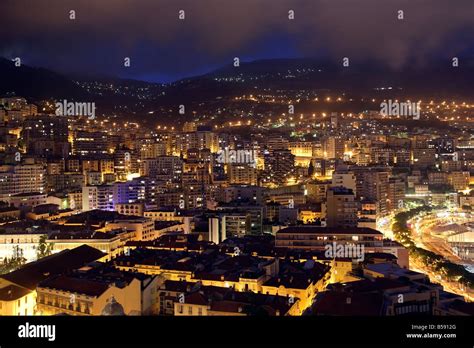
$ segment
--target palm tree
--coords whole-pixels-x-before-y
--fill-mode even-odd
[[[47,235],[43,235],[39,237],[39,242],[37,247],[35,247],[37,255],[37,259],[40,259],[47,256],[51,255],[53,247],[53,243],[48,243],[46,242],[47,238]]]

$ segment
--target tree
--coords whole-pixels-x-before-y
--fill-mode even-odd
[[[13,255],[11,258],[5,257],[3,260],[2,264],[0,266],[0,274],[3,274],[11,272],[21,267],[25,264],[27,260],[26,259],[23,255],[23,251],[18,245],[14,247],[13,248]]]
[[[24,256],[24,253],[22,247],[21,249],[18,245],[13,248],[13,259],[12,257],[14,267],[15,269],[19,268],[25,264],[27,260],[26,259]]]
[[[0,265],[0,274],[5,274],[10,272],[13,270],[11,264],[10,259],[9,259],[6,257],[5,257]]]
[[[36,247],[37,259],[40,259],[47,256],[51,255],[53,247],[52,243],[46,243],[47,237],[46,235],[42,235],[39,240],[38,246]]]
[[[308,176],[311,177],[312,177],[315,171],[315,169],[312,161],[310,161],[308,169]]]
[[[397,241],[401,242],[404,246],[408,248],[410,255],[425,265],[425,266],[439,274],[443,274],[450,281],[455,280],[467,287],[472,288],[474,276],[461,265],[456,264],[433,252],[416,246],[411,237],[411,230],[407,224],[408,220],[419,214],[431,211],[433,209],[424,205],[410,210],[398,213],[394,217],[394,222],[392,225],[392,231]]]

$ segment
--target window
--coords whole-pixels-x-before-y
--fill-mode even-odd
[[[201,316],[203,315],[202,307],[199,307],[198,310],[198,315]]]
[[[192,306],[189,306],[188,309],[188,314],[191,315],[193,314],[193,310]]]

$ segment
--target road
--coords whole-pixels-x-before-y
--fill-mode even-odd
[[[459,264],[467,262],[456,255],[450,245],[443,239],[433,235],[431,229],[435,226],[452,223],[462,223],[472,221],[472,217],[468,215],[464,217],[455,213],[443,212],[439,216],[436,211],[429,214],[415,217],[408,221],[411,231],[412,240],[417,246],[433,252],[444,257],[450,261]],[[462,296],[469,301],[474,301],[474,294],[472,291],[466,292],[462,285],[457,282],[449,280],[441,274],[437,274],[427,266],[419,262],[410,256],[410,269],[425,274],[429,277],[431,282],[442,285],[445,290]],[[384,222],[378,229],[387,237],[391,239],[393,235],[391,228],[394,215],[389,216],[390,223]]]

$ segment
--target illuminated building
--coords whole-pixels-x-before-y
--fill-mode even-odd
[[[315,203],[321,203],[325,201],[326,200],[327,192],[328,188],[330,187],[331,183],[330,181],[313,181],[306,184],[304,185],[306,185],[308,200]]]
[[[312,223],[325,218],[325,214],[322,211],[320,203],[319,205],[311,206],[307,205],[299,207],[298,217],[298,221],[299,220],[303,221],[303,223]]]
[[[405,195],[405,182],[401,179],[392,177],[394,178],[389,178],[387,197],[387,207],[388,211],[393,211],[404,207]]]
[[[30,117],[24,121],[24,125],[22,133],[22,137],[26,144],[29,153],[39,156],[55,156],[66,157],[70,151],[70,145],[68,142],[68,122],[67,118],[63,117],[44,115]]]
[[[111,138],[104,132],[95,132],[77,131],[75,135],[72,148],[75,155],[96,155],[98,154],[103,155],[109,153],[109,148],[115,148],[111,142]]]
[[[441,163],[441,170],[445,172],[460,171],[462,168],[462,161],[446,160],[442,160]]]
[[[113,154],[114,162],[114,170],[117,175],[118,180],[127,180],[129,174],[134,173],[138,173],[139,169],[138,170],[137,156],[135,152],[129,149],[120,149],[116,150]]]
[[[355,197],[354,193],[351,189],[340,186],[331,188],[327,191],[326,210],[326,227],[344,227],[346,228],[357,227],[357,204],[355,201]]]
[[[459,198],[459,206],[464,209],[468,207],[474,208],[474,190],[469,192],[471,193],[470,194],[462,195]]]
[[[168,180],[174,182],[181,182],[182,175],[183,169],[183,161],[179,157],[173,156],[161,156],[151,159],[145,159],[140,162],[140,174],[143,176],[148,176],[154,178],[158,178],[162,180]]]
[[[158,221],[165,222],[174,222],[179,223],[179,227],[186,233],[191,233],[191,226],[193,215],[187,215],[183,212],[177,212],[175,209],[171,210],[162,209],[158,210],[145,211],[143,214],[144,217],[152,220],[156,222]],[[156,230],[156,223],[155,228]]]
[[[71,209],[79,210],[83,210],[82,203],[82,187],[81,189],[72,191],[67,193],[67,197],[68,207]]]
[[[367,167],[353,166],[350,170],[354,172],[357,181],[356,186],[356,192],[358,200],[369,200],[377,202],[377,214],[381,216],[388,214],[389,210],[387,204],[389,185],[389,179],[391,171],[389,167],[379,166],[381,167]]]
[[[339,243],[362,243],[366,248],[373,247],[383,247],[383,235],[376,230],[365,228],[338,228],[303,226],[297,226],[295,227],[290,227],[280,230],[276,235],[275,246],[295,249],[324,250],[324,246],[335,241]]]
[[[119,229],[126,230],[134,234],[133,240],[153,240],[159,236],[160,232],[155,230],[155,225],[153,221],[149,219],[140,217],[130,217],[112,220],[107,222],[103,230],[107,231]]]
[[[448,176],[448,180],[449,184],[453,187],[455,191],[462,191],[468,188],[470,183],[470,173],[467,171],[458,171],[454,172],[450,172]]]
[[[432,166],[436,163],[436,149],[432,148],[414,148],[413,151],[413,156],[412,165],[417,168],[426,168]]]
[[[155,295],[160,280],[156,277],[137,273],[119,272],[114,269],[99,269],[91,268],[77,271],[71,274],[53,276],[39,283],[37,289],[37,312],[42,315],[52,315],[64,313],[70,315],[118,315],[122,313],[126,315],[149,315],[156,314],[158,310],[157,299]],[[110,301],[120,304],[120,310],[110,310]]]
[[[360,209],[358,212],[358,222],[357,227],[363,227],[375,229],[377,225],[377,204],[372,201],[361,201],[360,204]]]
[[[84,245],[78,248],[61,252],[44,259],[29,263],[17,270],[0,276],[0,294],[1,308],[0,313],[3,315],[12,315],[16,316],[23,315],[32,315],[37,314],[37,294],[36,290],[39,283],[49,277],[64,273],[67,269],[77,269],[92,261],[102,258],[104,254],[98,250]]]
[[[411,152],[409,149],[401,148],[396,148],[393,155],[393,164],[397,166],[409,166],[411,158]]]
[[[293,175],[294,167],[294,155],[292,155],[290,150],[276,150],[271,154],[265,155],[264,158],[265,168],[261,182],[273,184],[279,186],[286,184],[289,178]]]
[[[4,233],[0,233],[0,259],[9,258],[13,256],[13,252],[16,247],[20,247],[27,262],[30,262],[36,260],[36,249],[38,246],[40,239],[40,237],[47,236],[46,231],[37,231],[27,232],[23,230],[14,229],[10,229]]]
[[[334,187],[342,186],[352,190],[355,195],[357,193],[356,184],[356,178],[353,172],[336,170],[332,175],[332,181],[331,186]]]
[[[325,160],[326,159],[342,159],[344,155],[345,146],[345,142],[343,138],[339,136],[330,136],[324,139],[323,138],[322,146]]]
[[[227,172],[229,179],[229,183],[235,185],[257,185],[257,169],[250,165],[240,164],[229,164],[225,167],[227,168]]]
[[[282,229],[277,232],[275,238],[275,248],[285,248],[298,250],[319,251],[324,251],[326,246],[334,242],[341,244],[357,245],[359,244],[364,245],[364,253],[380,252],[389,253],[397,257],[397,262],[401,267],[408,268],[408,251],[403,246],[396,242],[387,240],[383,240],[383,234],[375,229],[367,228],[335,228],[311,226],[295,226]]]
[[[101,210],[114,211],[114,187],[111,185],[99,185],[97,186],[83,186],[82,191],[82,207],[83,211],[95,210],[96,209]]]
[[[313,156],[313,143],[308,141],[299,141],[295,142],[290,142],[288,148],[295,157],[295,165],[307,167]]]
[[[196,132],[174,134],[175,142],[175,149],[174,153],[178,155],[180,154],[184,154],[190,149],[209,149],[213,153],[217,153],[219,145],[219,140],[217,135],[213,131],[207,130],[199,126]]]
[[[262,224],[263,220],[264,210],[263,206],[255,204],[251,202],[240,201],[233,201],[235,202],[223,203],[219,204],[216,209],[219,214],[238,214],[245,215],[249,221],[246,226],[248,234],[259,235],[262,233]],[[228,237],[233,236],[233,232],[229,232]]]
[[[119,254],[124,249],[122,249],[125,243],[130,237],[130,233],[119,229],[105,233],[94,231],[87,231],[84,227],[84,231],[78,232],[71,229],[69,232],[67,228],[62,228],[63,232],[52,233],[46,241],[46,243],[50,243],[53,247],[52,252],[55,253],[76,248],[82,245],[86,245],[101,251],[106,254],[102,260],[109,260]]]
[[[303,260],[294,261],[281,259],[276,259],[277,269],[269,275],[263,283],[258,288],[258,292],[255,288],[253,291],[272,296],[282,296],[288,298],[290,303],[294,302],[293,300],[299,299],[299,304],[297,308],[298,316],[311,305],[312,300],[316,294],[324,289],[330,280],[331,276],[330,267],[326,264],[309,259],[303,262]]]
[[[208,286],[202,286],[193,291],[182,293],[181,302],[178,294],[177,301],[173,302],[175,316],[242,316],[253,315],[258,312],[263,313],[268,316],[276,316],[301,315],[300,302],[299,298],[293,298],[290,302],[286,296],[267,295],[250,292],[238,292],[231,289],[225,289]]]
[[[244,185],[233,185],[228,187],[223,187],[218,194],[218,200],[222,202],[228,203],[232,201],[244,201],[253,202],[260,205],[263,201],[263,193],[264,189],[258,186]]]
[[[20,216],[20,210],[16,208],[12,207],[6,207],[0,207],[0,224],[12,221],[19,220]]]
[[[351,316],[384,316],[429,315],[445,313],[453,301],[459,301],[460,297],[445,292],[436,285],[430,283],[423,274],[401,269],[391,264],[376,264],[367,266],[364,270],[365,279],[345,283],[338,289],[331,287],[327,290],[318,294],[312,307],[312,311],[314,315]],[[369,276],[370,268],[381,269],[386,266],[394,271],[393,277],[385,277],[381,275],[377,277]],[[404,277],[405,281],[401,281],[394,277]]]
[[[18,208],[29,207],[34,207],[43,204],[47,204],[47,194],[38,192],[30,192],[28,193],[21,193],[10,196],[7,200],[9,203],[11,205]]]
[[[90,172],[90,171],[85,173],[86,185],[92,186],[97,185],[101,185],[103,182],[102,177],[102,173],[98,172]]]
[[[427,173],[428,179],[428,184],[433,185],[443,185],[448,184],[448,173],[444,172],[433,172],[431,171]]]
[[[6,165],[0,166],[0,199],[4,199],[12,195],[31,192],[37,192],[41,193],[45,192],[46,185],[45,170],[44,166],[37,164],[21,164],[13,166]]]
[[[270,134],[269,136],[265,138],[265,142],[264,144],[269,154],[272,155],[274,151],[284,150],[288,150],[289,148],[289,141],[280,135],[276,135]]]
[[[388,165],[394,163],[394,152],[391,148],[385,147],[371,147],[370,151],[371,159],[371,163],[376,164]]]
[[[228,237],[243,236],[250,233],[250,218],[249,214],[242,214],[237,212],[235,213],[223,213],[209,219],[209,240],[217,244],[223,241]]]
[[[5,316],[34,315],[35,302],[35,293],[25,288],[12,284],[1,287],[0,290],[0,315]],[[0,286],[2,285],[2,281],[0,281]]]
[[[34,208],[33,207],[33,211],[26,213],[26,218],[33,220],[43,220],[54,221],[76,214],[80,211],[76,210],[66,209],[60,210],[59,208],[61,205],[50,203],[47,204],[39,205]]]
[[[151,159],[155,158],[159,156],[164,156],[168,154],[168,145],[166,141],[156,142],[156,139],[141,139],[136,141],[136,146],[139,150],[140,158],[142,160],[147,159]]]
[[[142,203],[121,203],[123,204],[117,203],[119,204],[115,204],[115,209],[119,214],[137,216],[143,216],[144,212],[144,204]]]

